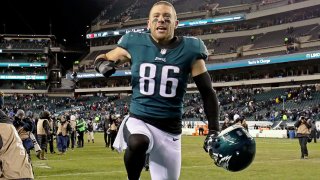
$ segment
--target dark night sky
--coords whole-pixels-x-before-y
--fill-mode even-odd
[[[56,36],[57,41],[63,44],[63,39],[66,39],[66,44],[68,48],[74,48],[85,44],[85,36],[81,38],[81,35],[85,35],[88,28],[86,26],[96,17],[107,4],[107,0],[1,0],[0,23],[0,34],[50,34],[50,22],[52,25],[52,34]]]
[[[59,41],[65,37],[70,44],[81,42],[81,34],[85,34],[87,28],[86,27],[99,14],[106,4],[106,0],[1,0],[1,17],[0,15],[1,24],[0,33],[4,34],[4,23],[5,25],[5,33],[10,34],[49,34],[50,30],[49,25],[51,21],[52,27],[52,34],[56,36]]]

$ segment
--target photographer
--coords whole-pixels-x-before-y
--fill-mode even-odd
[[[59,151],[59,155],[64,155],[66,152],[67,148],[67,144],[69,137],[69,135],[72,130],[72,128],[69,121],[68,122],[64,116],[61,116],[58,124],[57,137],[57,146]]]
[[[50,135],[50,127],[49,122],[50,116],[51,116],[49,111],[45,110],[40,113],[38,122],[37,123],[37,139],[39,144],[41,148],[41,151],[39,155],[38,153],[38,158],[42,160],[46,160],[46,158],[44,155],[47,150],[48,139],[48,135]]]
[[[240,115],[233,123],[233,124],[237,124],[243,126],[246,131],[248,131],[248,123],[247,125],[246,120],[244,116],[240,117]]]
[[[0,91],[0,179],[22,179],[29,180],[34,179],[32,168],[31,164],[28,159],[28,156],[25,149],[19,136],[17,136],[17,132],[10,119],[2,110],[4,103],[3,93]]]
[[[18,133],[18,134],[21,139],[23,143],[23,145],[27,152],[29,160],[31,161],[30,150],[34,148],[34,145],[30,137],[30,133],[34,130],[35,126],[31,119],[27,117],[25,117],[25,112],[21,109],[19,109],[16,114],[13,121],[13,125],[14,125]]]
[[[294,124],[297,129],[297,136],[299,140],[299,142],[301,149],[301,159],[308,159],[308,152],[307,145],[308,139],[310,135],[310,131],[311,125],[309,121],[303,116],[301,116],[298,121]]]

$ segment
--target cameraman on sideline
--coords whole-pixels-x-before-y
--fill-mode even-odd
[[[27,153],[17,132],[10,119],[2,110],[4,103],[4,96],[2,92],[0,92],[0,179],[20,179],[29,180],[34,179],[31,163],[29,162]]]
[[[30,119],[27,117],[25,117],[25,112],[21,109],[19,109],[16,114],[13,121],[13,124],[17,131],[20,138],[21,138],[23,145],[27,152],[29,161],[31,162],[31,159],[30,150],[34,148],[34,145],[31,138],[30,137],[30,133],[34,130],[35,126],[31,119]]]
[[[310,135],[310,127],[311,129],[310,119],[308,120],[303,116],[301,116],[297,122],[293,125],[297,128],[297,136],[299,140],[299,142],[301,149],[301,159],[308,159],[308,151],[307,147],[308,139]]]

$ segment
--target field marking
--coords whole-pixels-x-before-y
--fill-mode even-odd
[[[126,171],[102,171],[98,172],[91,172],[77,173],[59,174],[50,175],[44,176],[35,176],[38,178],[58,177],[74,176],[83,175],[101,174],[105,174],[122,173],[126,173]],[[274,159],[269,159],[271,160],[267,162],[288,162],[303,161],[307,161],[316,162],[320,161],[320,158],[316,158],[312,159],[313,158],[305,160],[299,159],[289,159],[285,160],[281,159],[278,160]],[[216,166],[213,163],[208,165],[190,166],[182,166],[181,169],[190,169],[207,168],[211,168]],[[265,163],[265,161],[253,161],[253,164],[256,164]]]
[[[51,169],[52,168],[45,163],[32,163],[33,166],[39,168],[47,169]]]
[[[267,163],[272,162],[290,162],[301,161],[316,162],[318,163],[320,160],[320,158],[316,158],[302,159],[298,158],[294,159],[280,159],[280,157],[277,161],[277,159],[272,159],[266,160],[269,162]],[[262,161],[253,161],[254,164],[259,163],[257,164],[262,163],[266,163],[266,161],[264,160]]]
[[[98,172],[90,172],[80,173],[76,173],[60,174],[56,174],[44,176],[36,176],[37,178],[41,178],[56,177],[74,176],[83,175],[101,174],[106,174],[121,173],[127,173],[124,171],[102,171]]]
[[[48,159],[47,161],[53,162],[62,161],[83,161],[80,159],[74,159],[70,158],[72,159]],[[121,156],[117,157],[103,157],[106,159],[122,159],[123,157],[124,156]],[[88,158],[85,160],[101,160],[101,156],[100,158],[98,157],[96,158]],[[35,162],[38,162],[42,160],[40,160],[35,160]]]

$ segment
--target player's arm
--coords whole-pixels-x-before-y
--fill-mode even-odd
[[[215,92],[213,88],[212,89],[211,79],[207,70],[205,64],[204,60],[196,60],[192,67],[192,75],[193,79],[196,84],[199,91],[201,95],[203,102],[204,111],[207,117],[208,121],[208,127],[210,131],[219,131],[219,124],[218,117],[219,113],[218,100]]]
[[[127,50],[124,49],[120,47],[118,47],[114,49],[105,54],[100,54],[102,55],[97,56],[94,63],[96,71],[102,74],[106,77],[110,77],[114,72],[115,74],[116,68],[117,66],[130,61],[131,57]]]
[[[218,116],[219,114],[218,99],[215,92],[212,87],[211,80],[208,72],[206,68],[205,63],[203,59],[200,59],[195,61],[195,62],[192,66],[192,71],[191,73],[194,81],[201,95],[203,102],[204,111],[206,115],[208,122],[209,133],[204,143],[204,149],[208,152],[210,147],[209,142],[209,141],[213,141],[211,140],[218,135],[220,129],[219,128],[219,123]]]

